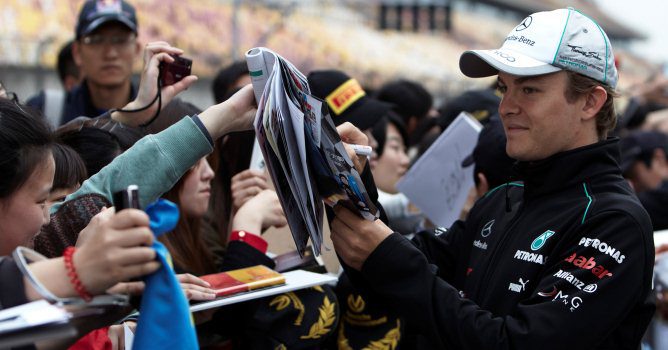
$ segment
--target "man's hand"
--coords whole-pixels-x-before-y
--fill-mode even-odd
[[[348,155],[353,162],[357,171],[361,174],[366,164],[367,160],[367,156],[358,156],[352,148],[348,146],[348,144],[369,145],[368,137],[359,129],[349,122],[345,122],[337,127],[337,131],[340,136]]]
[[[338,254],[345,263],[356,270],[360,270],[368,257],[384,239],[391,235],[393,231],[380,220],[370,221],[363,219],[342,206],[337,206],[334,208],[335,218],[330,225],[331,237],[335,249]]]
[[[173,62],[174,58],[169,55],[179,55],[184,52],[180,49],[174,47],[163,41],[157,41],[147,44],[144,50],[144,66],[137,95],[135,99],[122,108],[125,110],[132,110],[142,108],[148,105],[154,100],[158,93],[157,83],[158,79],[160,62]],[[157,112],[158,104],[154,103],[144,111],[127,113],[123,112],[116,112],[112,113],[112,118],[116,121],[127,125],[138,126],[148,122]],[[160,93],[162,107],[168,104],[176,95],[190,87],[197,79],[195,75],[190,75],[171,85],[161,87]]]

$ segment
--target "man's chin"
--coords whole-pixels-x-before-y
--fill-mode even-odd
[[[88,79],[88,82],[94,85],[110,89],[120,88],[126,86],[124,85],[129,84],[130,80],[128,79],[117,77],[110,78],[94,79]]]

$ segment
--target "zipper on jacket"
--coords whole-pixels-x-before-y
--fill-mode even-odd
[[[508,243],[506,238],[517,223],[525,205],[524,199],[520,204],[515,215],[508,224],[503,232],[500,240],[498,244],[496,244],[492,251],[483,275],[482,276],[483,278],[479,281],[490,281],[489,276],[491,273],[491,266],[497,266],[496,262],[499,251],[503,251]],[[481,295],[484,290],[489,290],[489,288],[479,288],[479,292],[475,294],[478,301],[481,301]]]

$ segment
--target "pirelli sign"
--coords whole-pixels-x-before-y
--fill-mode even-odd
[[[326,101],[333,112],[337,115],[339,115],[359,99],[366,94],[356,79],[350,79],[341,85],[326,97]]]

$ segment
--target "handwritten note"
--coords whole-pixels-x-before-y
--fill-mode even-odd
[[[457,219],[466,200],[469,190],[474,186],[473,175],[473,167],[463,168],[461,163],[473,150],[477,142],[478,135],[482,127],[476,120],[463,111],[417,161],[398,183],[397,188],[434,223],[439,226],[448,227]]]

